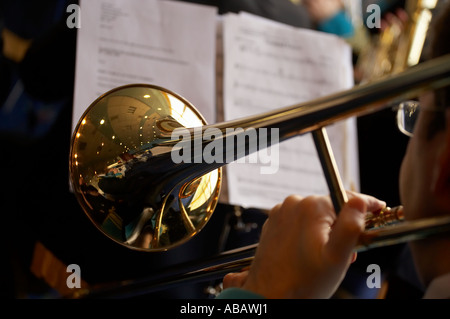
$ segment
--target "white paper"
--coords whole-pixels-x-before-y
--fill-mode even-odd
[[[295,28],[248,14],[230,15],[223,18],[224,93],[224,112],[225,120],[231,120],[303,102],[349,88],[353,85],[351,57],[351,48],[341,39],[336,36],[310,30]],[[227,166],[228,201],[233,204],[249,207],[269,209],[289,195],[294,193],[304,196],[315,194],[330,194],[317,154],[311,133],[285,141],[279,145],[280,155],[278,173],[263,175],[260,169],[263,164],[233,163]],[[359,172],[355,118],[326,127],[344,185],[348,189],[359,190]]]
[[[80,5],[81,9],[82,25],[78,32],[74,108],[73,116],[75,125],[87,107],[98,97],[111,89],[125,84],[136,83],[152,84],[164,87],[181,95],[193,104],[210,124],[215,122],[215,50],[217,8],[173,1],[137,0],[97,0],[93,1],[81,0]]]
[[[139,0],[81,0],[82,27],[78,31],[76,75],[73,122],[74,127],[85,110],[97,97],[115,87],[131,83],[147,83],[165,87],[183,96],[197,107],[209,123],[216,123],[216,108],[223,109],[226,121],[309,100],[341,90],[352,86],[351,49],[344,41],[334,36],[313,31],[298,29],[248,14],[228,15],[218,19],[216,8],[173,1]],[[226,165],[227,177],[225,184],[228,191],[226,202],[247,207],[270,208],[290,194],[327,194],[328,190],[312,139],[309,134],[280,144],[280,168],[276,175],[261,175],[260,165],[246,163]],[[356,121],[352,119],[333,125],[328,130],[338,166],[346,188],[359,190],[356,127]],[[216,43],[216,30],[224,32],[223,42]],[[221,66],[222,55],[224,63],[224,72],[215,66]]]

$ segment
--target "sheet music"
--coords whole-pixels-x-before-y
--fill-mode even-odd
[[[351,48],[341,39],[333,35],[321,33],[315,31],[295,28],[248,14],[229,14],[223,18],[224,96],[224,112],[225,120],[231,120],[306,101],[351,87],[353,83],[351,56]],[[315,194],[328,194],[329,192],[311,135],[307,134],[279,144],[279,170],[274,174],[261,174],[261,168],[264,164],[253,164],[248,160],[245,164],[233,163],[227,166],[228,198],[229,203],[243,206],[269,209],[291,194],[299,194],[303,196]],[[344,184],[347,189],[359,190],[356,126],[355,118],[331,125],[327,130]]]
[[[82,27],[78,30],[76,72],[74,104],[74,126],[85,110],[97,97],[111,89],[125,84],[136,83],[153,84],[164,87],[181,95],[191,102],[202,114],[209,123],[215,122],[215,50],[217,9],[213,7],[172,1],[140,0],[100,0],[92,1],[82,0],[80,4],[82,17]]]
[[[224,110],[224,119],[229,120],[305,101],[352,86],[351,48],[342,40],[331,35],[295,28],[247,14],[218,16],[216,8],[174,1],[141,0],[105,0],[91,1],[81,0],[82,26],[78,31],[76,75],[74,105],[74,126],[85,110],[98,96],[115,87],[131,83],[149,83],[165,87],[182,95],[197,107],[210,124],[216,122],[216,107]],[[291,193],[304,195],[329,193],[310,133],[309,134],[280,144],[279,170],[275,175],[261,175],[261,165],[234,163],[226,166],[228,191],[228,197],[220,197],[230,203],[249,207],[270,208]],[[356,120],[348,120],[329,127],[328,131],[341,175],[347,188],[359,189],[356,131]],[[216,57],[223,58],[224,62],[223,78],[220,68],[216,68]],[[216,31],[224,31],[223,42],[216,43]]]

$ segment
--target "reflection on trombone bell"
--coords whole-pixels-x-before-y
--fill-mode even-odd
[[[171,136],[173,141],[177,141],[182,137],[180,141],[176,143],[172,149],[171,156],[172,161],[177,164],[182,163],[211,163],[228,164],[233,162],[240,163],[255,163],[268,164],[270,165],[260,167],[260,174],[275,174],[279,168],[279,128],[273,128],[269,129],[263,128],[255,129],[251,127],[245,129],[241,128],[226,128],[224,133],[216,127],[207,128],[204,132],[201,127],[193,127],[193,137],[187,128],[178,128],[173,131]],[[209,141],[209,144],[203,148],[201,143]]]
[[[306,133],[319,131],[329,124],[354,116],[363,115],[389,107],[426,89],[443,87],[450,84],[450,56],[445,56],[411,68],[397,75],[305,103],[298,104],[262,114],[209,126],[193,105],[173,92],[157,86],[141,84],[123,86],[112,90],[101,96],[88,108],[78,123],[72,138],[69,168],[74,191],[84,211],[91,220],[105,235],[124,246],[141,251],[164,251],[183,244],[200,231],[210,218],[217,204],[222,182],[222,162],[176,163],[172,160],[172,149],[180,141],[171,138],[172,131],[180,127],[186,127],[194,144],[201,145],[202,153],[214,141],[216,157],[227,158],[227,149],[216,145],[226,145],[223,139],[227,130],[234,129],[236,135],[244,134],[246,129],[253,128],[259,142],[261,128],[276,129],[279,134],[279,142]],[[402,211],[400,207],[371,213],[368,228],[356,250],[362,250],[430,235],[450,229],[449,217],[434,219],[402,222]],[[195,140],[195,128],[201,128],[203,134],[209,128],[221,133],[212,140],[208,139]],[[235,156],[246,156],[260,148],[263,143],[256,143],[252,150],[247,144],[244,152],[233,151]],[[342,190],[333,183],[329,183],[331,197],[343,197]],[[325,175],[333,177],[336,173],[332,165],[323,165]],[[332,160],[332,154],[325,144],[318,151]],[[190,273],[197,276],[202,270]]]
[[[221,169],[201,174],[192,174],[190,180],[182,183],[172,181],[169,176],[179,173],[188,163],[173,163],[169,158],[175,142],[170,138],[173,130],[191,123],[195,126],[206,124],[200,114],[186,102],[173,93],[152,86],[142,86],[119,88],[98,99],[97,104],[88,111],[80,121],[73,139],[70,169],[74,182],[74,189],[83,208],[100,230],[116,241],[129,247],[141,250],[165,250],[176,243],[186,241],[203,227],[216,205],[220,187]],[[85,189],[96,190],[99,196],[87,196]],[[141,231],[145,231],[145,236],[140,236]]]

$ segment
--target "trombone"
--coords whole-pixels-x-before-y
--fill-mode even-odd
[[[236,144],[231,158],[224,138],[240,139],[245,133],[245,129],[278,129],[280,142],[302,134],[312,132],[336,212],[340,210],[346,198],[327,138],[325,127],[335,122],[354,116],[360,116],[381,110],[401,101],[416,96],[425,90],[433,90],[450,85],[450,54],[412,67],[398,74],[331,95],[257,115],[221,123],[208,125],[196,108],[185,99],[177,94],[161,87],[143,84],[128,85],[116,88],[102,95],[91,104],[80,119],[73,134],[70,151],[69,166],[72,187],[81,206],[88,217],[102,233],[114,241],[131,249],[142,251],[165,251],[181,245],[200,232],[210,218],[218,202],[222,180],[222,166],[259,150],[250,147],[244,138],[244,151],[236,151]],[[250,264],[257,244],[221,254],[201,263],[199,268],[189,270],[192,266],[182,265],[184,270],[150,279],[123,284],[84,293],[93,297],[99,292],[129,291],[159,289],[163,286],[193,280],[216,277]],[[395,223],[387,227],[373,227],[365,231],[355,251],[359,251],[425,237],[450,230],[450,217],[443,217],[412,221],[402,221],[401,212]],[[174,134],[180,130],[188,137],[189,161],[177,163],[172,160],[173,151],[182,140]],[[225,147],[215,147],[215,155],[228,160],[208,163],[198,158],[196,148],[202,152],[211,146],[211,142]],[[207,139],[203,138],[209,129],[222,134]],[[402,210],[396,208],[382,216],[396,214]]]

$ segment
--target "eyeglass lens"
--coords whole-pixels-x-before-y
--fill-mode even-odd
[[[419,113],[420,105],[418,101],[407,101],[400,103],[399,108],[397,114],[397,124],[401,132],[410,137],[413,135],[414,126]]]

